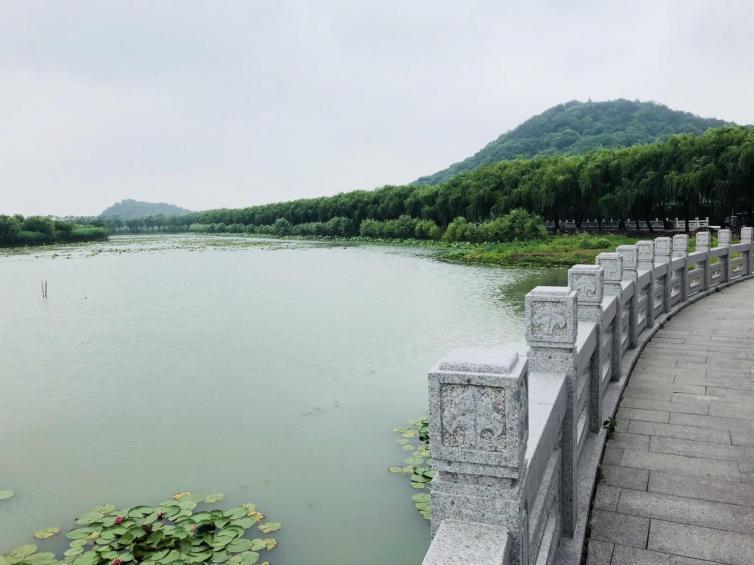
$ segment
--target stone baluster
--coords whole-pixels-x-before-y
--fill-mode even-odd
[[[432,500],[431,530],[434,535],[446,519],[450,525],[454,520],[505,527],[510,538],[512,563],[525,563],[521,556],[528,555],[527,509],[521,489],[525,472],[525,454],[528,435],[528,378],[527,359],[508,349],[470,349],[454,350],[430,370],[429,377],[430,448],[434,467],[437,472],[431,484]],[[551,327],[556,330],[560,327],[555,321]]]
[[[532,375],[539,373],[556,373],[566,375],[567,401],[561,432],[562,465],[561,470],[561,525],[564,535],[569,537],[573,536],[577,516],[577,483],[576,479],[577,457],[577,420],[575,416],[575,364],[576,342],[578,329],[576,291],[566,287],[546,287],[537,287],[525,296],[525,310],[526,336],[530,349],[528,357]]]
[[[718,230],[718,247],[730,247],[732,237],[732,233],[730,229],[725,228]]]
[[[664,279],[663,302],[663,312],[668,313],[670,310],[670,306],[672,287],[672,274],[670,266],[672,247],[672,239],[669,237],[659,237],[655,239],[655,259],[656,263],[667,264],[667,270]]]
[[[633,292],[629,302],[629,347],[633,348],[637,347],[638,341],[638,299],[639,291],[637,281],[638,253],[638,247],[635,245],[622,245],[617,247],[617,252],[623,257],[623,280],[633,283]]]
[[[723,263],[722,269],[722,273],[725,278],[725,282],[729,282],[732,274],[732,264],[730,260],[730,248],[732,237],[732,231],[726,228],[718,230],[718,247],[727,249],[726,254],[719,257],[721,263]]]
[[[579,321],[595,322],[596,345],[591,362],[590,389],[590,431],[596,433],[600,431],[602,423],[601,412],[601,401],[604,392],[601,388],[601,379],[602,366],[606,360],[602,357],[603,337],[602,319],[603,315],[602,305],[604,290],[604,269],[597,265],[574,265],[568,272],[568,279],[569,287],[577,292],[577,315]]]
[[[709,251],[710,247],[710,232],[706,231],[701,231],[696,233],[695,237],[696,239],[696,251]]]
[[[696,233],[696,252],[702,252],[706,253],[705,258],[702,262],[703,274],[703,290],[708,290],[712,282],[711,257],[709,253],[711,242],[711,234],[707,231],[701,231]]]
[[[673,236],[673,250],[672,257],[673,259],[684,258],[683,267],[678,274],[680,281],[681,302],[685,302],[688,298],[688,281],[687,277],[688,267],[688,234],[678,234]]]
[[[746,276],[751,275],[753,266],[752,263],[752,245],[754,242],[754,228],[750,227],[742,227],[740,236],[741,242],[749,245],[748,249],[742,253],[744,258],[744,275]]]
[[[654,325],[655,299],[655,275],[654,271],[655,253],[655,241],[641,241],[637,242],[638,254],[638,271],[648,271],[650,279],[647,295],[646,312],[647,327],[650,328]]]
[[[595,259],[597,265],[601,266],[604,271],[604,294],[608,296],[616,296],[616,309],[612,331],[613,338],[612,351],[612,376],[611,380],[616,381],[621,379],[621,352],[622,330],[621,326],[622,314],[622,302],[621,297],[622,293],[623,259],[621,255],[617,253],[602,252]]]

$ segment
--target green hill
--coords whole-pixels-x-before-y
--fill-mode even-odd
[[[129,199],[125,199],[120,202],[114,204],[103,211],[99,217],[118,217],[124,220],[160,215],[169,216],[181,215],[189,213],[191,211],[168,203],[153,203]]]
[[[657,141],[675,133],[702,133],[708,129],[732,124],[721,120],[700,117],[687,112],[676,111],[657,103],[620,99],[606,102],[589,102],[572,101],[554,107],[529,119],[514,129],[501,135],[474,155],[443,170],[420,178],[416,182],[423,184],[438,184],[460,173],[472,170],[486,164],[521,157],[530,157],[543,154],[582,153],[599,148],[623,147]]]

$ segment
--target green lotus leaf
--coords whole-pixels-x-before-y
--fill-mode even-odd
[[[213,552],[209,550],[199,552],[191,553],[190,556],[191,560],[195,562],[202,562],[208,560],[213,554]]]
[[[70,531],[66,533],[66,537],[73,540],[85,538],[91,534],[95,530],[90,527],[83,527],[81,528],[77,528]]]
[[[245,517],[232,521],[231,525],[239,527],[245,530],[250,528],[256,523],[255,519],[249,517]]]
[[[243,507],[233,508],[225,511],[224,516],[234,520],[240,518],[247,516],[247,509]]]
[[[96,565],[99,561],[99,556],[93,551],[88,551],[77,557],[72,561],[72,565]]]
[[[169,519],[174,516],[180,512],[181,508],[177,505],[171,505],[161,506],[164,517]]]
[[[402,473],[406,472],[403,467],[395,466],[391,466],[387,469],[391,472],[394,473]]]
[[[0,500],[5,500],[10,498],[14,496],[16,493],[12,490],[0,490]]]
[[[114,511],[115,510],[115,506],[111,505],[107,504],[109,505],[105,505],[99,506],[93,509],[92,512],[97,512],[101,513],[105,515],[110,513]]]
[[[423,489],[427,487],[426,483],[414,482],[412,481],[410,484],[411,487],[417,489]]]
[[[255,552],[251,551],[238,554],[234,556],[227,562],[231,565],[254,565],[258,563],[259,558],[259,554]]]
[[[11,552],[8,556],[12,561],[21,561],[35,553],[38,549],[37,545],[33,544],[28,544],[16,548],[13,550]]]
[[[66,557],[75,557],[82,554],[84,552],[84,548],[82,547],[74,547],[72,546],[62,554]]]
[[[138,506],[129,510],[127,514],[129,518],[137,518],[144,517],[154,512],[154,509],[148,506]]]
[[[429,502],[431,499],[431,495],[427,493],[420,493],[412,496],[412,500],[418,503],[419,502]]]
[[[73,548],[83,548],[87,543],[91,543],[89,538],[81,538],[83,539],[72,540],[70,543],[70,547]]]
[[[244,538],[240,538],[232,541],[226,548],[229,553],[241,553],[249,550],[252,546],[252,541],[248,539]]]
[[[81,525],[85,525],[97,523],[101,523],[104,517],[103,513],[97,512],[90,512],[76,518],[75,522]]]
[[[278,522],[267,522],[269,523],[264,523],[258,526],[258,529],[264,533],[269,533],[280,530],[282,524]]]
[[[181,509],[188,510],[192,510],[197,507],[197,502],[190,500],[186,499],[188,500],[182,500],[179,502],[179,506]]]
[[[34,537],[41,540],[48,539],[54,536],[60,532],[60,528],[56,527],[52,527],[39,530],[34,533]]]
[[[45,565],[49,564],[58,563],[54,553],[48,552],[42,553],[36,553],[30,556],[24,560],[24,562],[33,565]]]
[[[213,553],[211,560],[212,563],[225,563],[229,560],[229,555],[227,551],[218,551]]]
[[[226,496],[222,493],[217,492],[219,493],[212,493],[208,494],[205,496],[203,501],[206,503],[212,504],[220,501],[224,499],[225,497]]]
[[[226,525],[221,530],[223,534],[233,535],[235,537],[243,537],[247,528],[245,528],[239,525]]]

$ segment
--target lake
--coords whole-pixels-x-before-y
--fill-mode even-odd
[[[536,285],[566,283],[563,270],[523,270],[457,265],[437,261],[431,251],[408,247],[354,246],[210,236],[133,236],[96,244],[16,251],[0,251],[0,359],[0,489],[15,489],[16,497],[0,503],[0,554],[31,541],[33,531],[49,526],[72,527],[74,516],[100,504],[155,504],[179,490],[227,493],[223,508],[249,501],[284,527],[277,535],[281,546],[269,555],[274,564],[418,564],[429,542],[428,525],[414,509],[407,479],[386,470],[406,458],[392,429],[427,413],[426,380],[427,370],[449,350],[457,346],[508,345],[523,350],[523,296]],[[40,280],[48,280],[48,300],[41,299]],[[61,539],[39,547],[63,548]]]

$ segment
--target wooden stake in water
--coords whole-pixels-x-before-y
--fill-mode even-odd
[[[45,299],[47,299],[47,282],[45,279],[44,281],[40,281],[41,283],[42,297]]]

